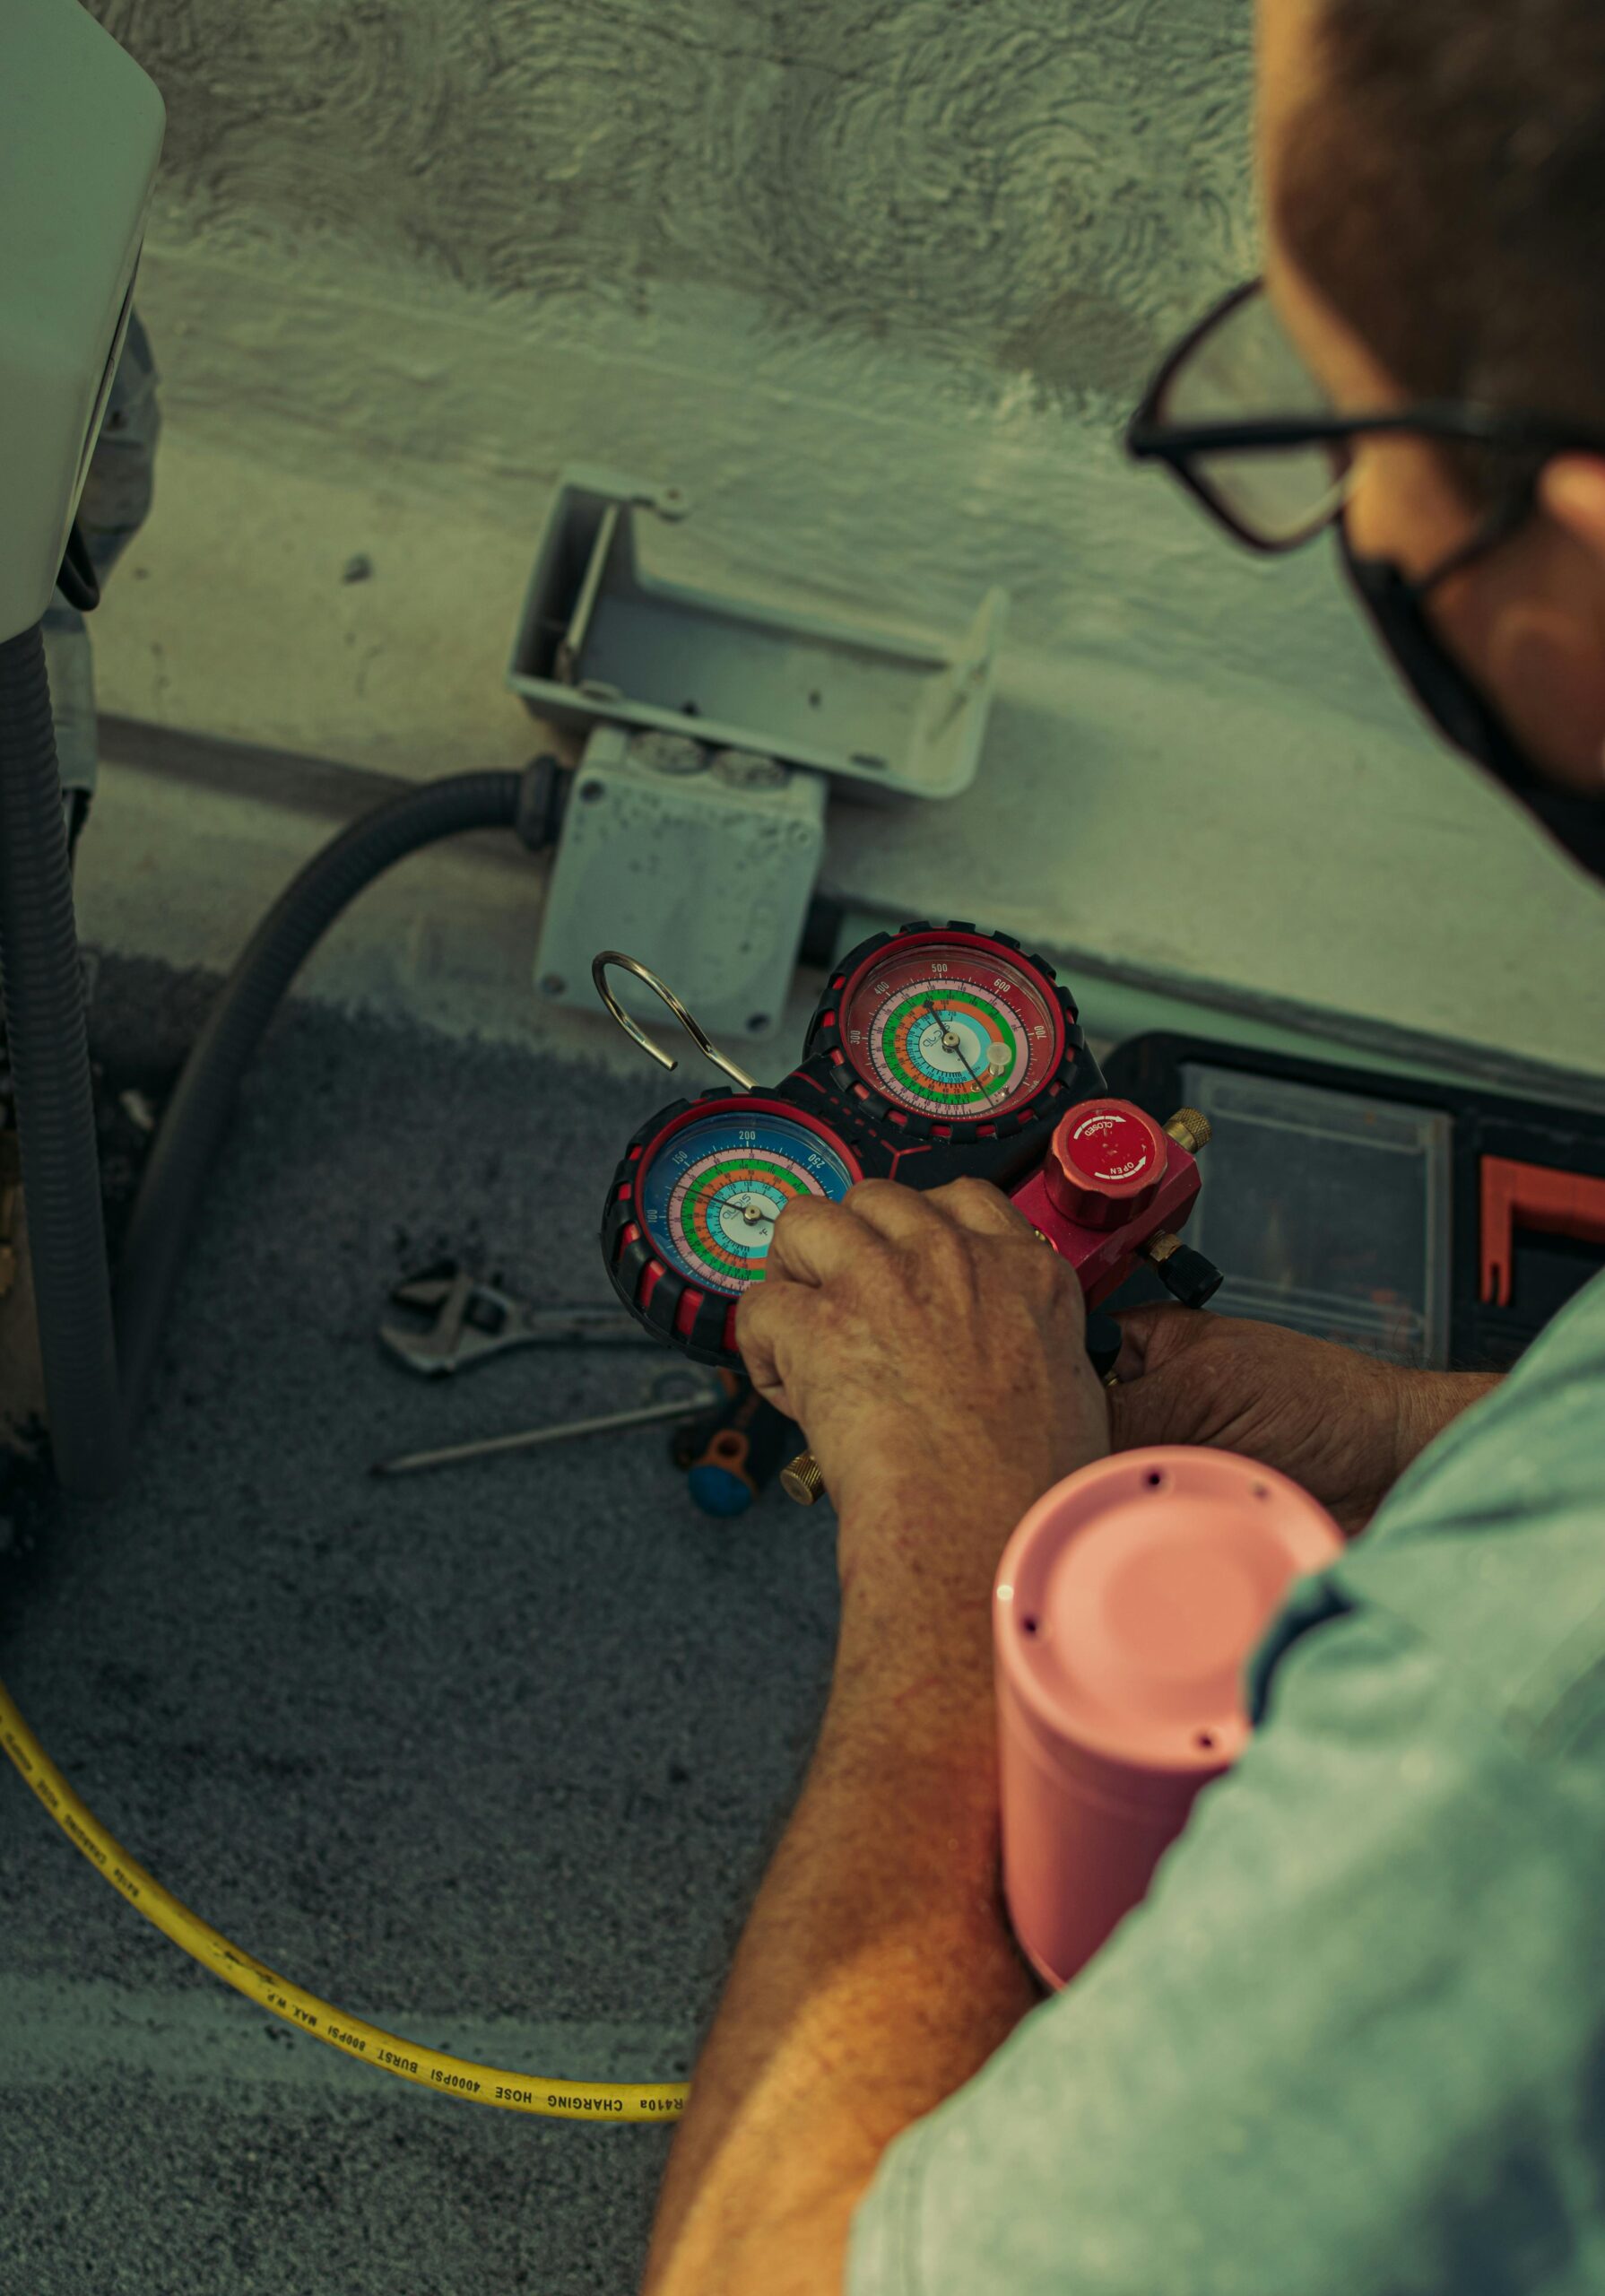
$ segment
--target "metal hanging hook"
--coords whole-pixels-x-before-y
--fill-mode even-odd
[[[618,1002],[606,978],[608,968],[616,966],[631,973],[652,990],[679,1022],[703,1056],[743,1090],[757,1090],[757,1081],[733,1061],[717,1050],[693,1015],[664,981],[638,961],[625,953],[612,950],[600,952],[593,961],[592,977],[603,1003],[620,1029],[657,1063],[672,1073],[679,1062],[658,1047]]]

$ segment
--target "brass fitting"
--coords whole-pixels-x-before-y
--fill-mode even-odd
[[[1181,1239],[1174,1233],[1159,1230],[1141,1247],[1141,1253],[1150,1265],[1157,1267],[1173,1256],[1181,1247]]]
[[[782,1471],[779,1479],[783,1489],[791,1499],[800,1505],[812,1507],[824,1493],[824,1482],[819,1465],[811,1451],[805,1450],[794,1457]]]
[[[1208,1119],[1198,1110],[1184,1107],[1176,1112],[1162,1129],[1188,1153],[1197,1156],[1211,1139],[1211,1127]]]

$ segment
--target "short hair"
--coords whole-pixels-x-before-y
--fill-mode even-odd
[[[1316,20],[1322,91],[1291,131],[1282,160],[1279,223],[1287,244],[1317,288],[1411,397],[1471,401],[1605,430],[1605,8],[1601,0],[1308,0]],[[1482,457],[1452,457],[1467,492],[1486,497],[1495,482]]]

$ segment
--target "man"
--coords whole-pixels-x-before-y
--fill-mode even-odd
[[[670,2162],[645,2287],[666,2296],[1318,2296],[1605,2290],[1605,1282],[1585,1291],[1506,1381],[1402,1373],[1279,1331],[1162,1307],[1129,1316],[1113,1408],[1084,1360],[1080,1290],[999,1196],[966,1185],[925,1198],[876,1182],[838,1206],[801,1202],[777,1225],[769,1281],[743,1303],[740,1335],[758,1385],[803,1424],[838,1509],[842,1611],[836,1678],[809,1779],[751,1914]],[[1265,290],[1227,307],[1165,374],[1132,436],[1138,452],[1166,456],[1243,539],[1288,548],[1337,518],[1354,581],[1416,692],[1451,738],[1504,781],[1597,874],[1605,872],[1605,20],[1598,0],[1262,0],[1260,144],[1268,253]],[[1257,1733],[1236,1770],[1205,1794],[1149,1896],[1080,1979],[1045,2002],[1013,1947],[999,1892],[989,1589],[1008,1533],[1035,1497],[1112,1444],[1218,1442],[1291,1473],[1366,1536],[1291,1601],[1250,1670]]]

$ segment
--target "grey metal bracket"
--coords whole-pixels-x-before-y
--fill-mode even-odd
[[[638,546],[638,512],[673,523],[691,509],[681,491],[586,469],[562,474],[544,526],[508,673],[508,682],[540,718],[583,732],[603,723],[688,736],[710,747],[753,752],[824,774],[866,795],[933,798],[954,796],[971,785],[978,768],[1007,602],[1002,589],[988,592],[966,633],[953,643],[922,642],[672,583],[644,570]]]

